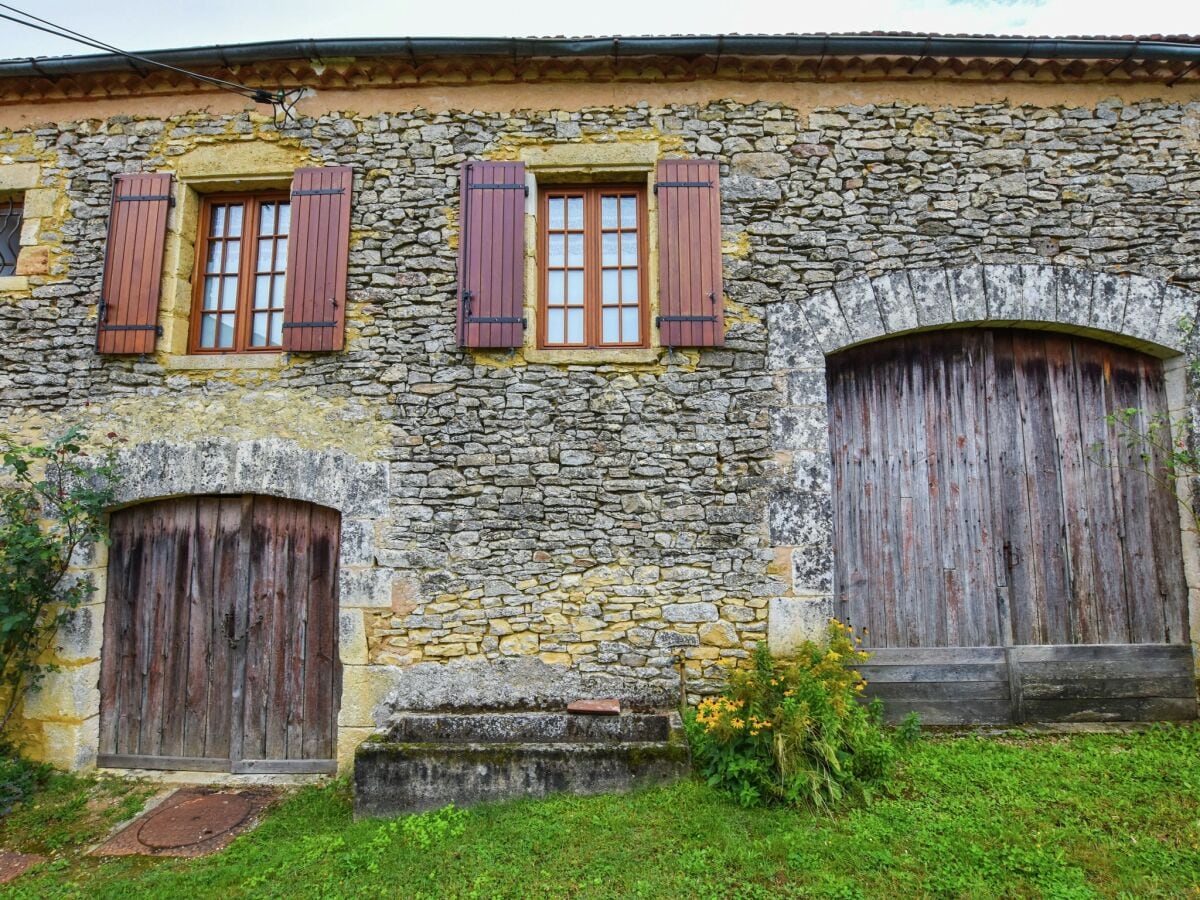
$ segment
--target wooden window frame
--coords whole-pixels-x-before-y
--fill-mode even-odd
[[[640,349],[651,346],[650,325],[648,222],[647,192],[644,185],[631,183],[608,183],[576,185],[554,184],[539,188],[537,211],[537,264],[538,286],[537,319],[537,349],[574,350]],[[636,196],[638,242],[638,304],[639,342],[602,342],[602,253],[601,196],[615,194]],[[582,194],[584,199],[584,341],[580,343],[558,343],[547,340],[548,286],[549,200],[556,197]]]
[[[188,353],[197,355],[259,353],[277,354],[284,352],[283,346],[255,347],[250,344],[252,334],[254,293],[257,274],[255,270],[258,246],[260,213],[263,203],[291,202],[290,192],[286,191],[264,191],[251,193],[221,194],[206,194],[202,196],[194,248],[193,293],[189,326]],[[211,236],[211,218],[214,207],[238,203],[243,205],[242,236],[237,270],[238,294],[235,309],[235,324],[234,343],[232,347],[204,347],[200,346],[205,280],[205,268]],[[286,246],[290,258],[294,224],[290,220]]]

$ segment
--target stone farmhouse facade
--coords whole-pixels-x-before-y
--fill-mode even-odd
[[[937,721],[1193,717],[1200,566],[1190,512],[1134,473],[1100,484],[1088,448],[1121,455],[1105,414],[1131,406],[1180,417],[1193,411],[1200,240],[1200,44],[1190,39],[1051,42],[884,37],[311,42],[163,52],[162,61],[248,85],[304,91],[289,116],[176,74],[108,56],[0,62],[0,319],[0,431],[34,441],[76,425],[124,437],[113,540],[77,560],[99,589],[56,644],[60,668],[23,706],[32,751],[63,766],[330,772],[395,709],[549,707],[586,696],[658,708],[718,687],[761,641],[784,653],[836,615],[866,628],[880,654],[870,676],[887,702]]]

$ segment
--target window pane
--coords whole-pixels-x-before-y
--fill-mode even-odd
[[[577,266],[582,267],[584,264],[584,235],[581,234],[569,235],[568,244],[568,264],[572,266]]]
[[[285,238],[281,238],[276,241],[276,247],[275,270],[281,272],[286,271],[287,263],[288,240]]]
[[[229,206],[229,218],[227,235],[231,237],[240,237],[242,233],[243,207],[240,204]]]
[[[568,270],[567,275],[567,302],[571,305],[582,305],[584,302],[584,272],[581,270]]]
[[[564,226],[564,198],[558,197],[553,197],[548,199],[548,228],[551,230],[562,230]]]
[[[564,310],[560,308],[551,308],[547,310],[547,341],[550,343],[562,343],[564,339]]]
[[[549,236],[547,260],[547,265],[552,268],[560,268],[564,266],[564,236],[560,234],[553,234]]]
[[[275,223],[275,203],[263,203],[260,208],[259,229],[259,235],[273,234]]]
[[[227,276],[222,279],[223,285],[221,296],[221,306],[222,310],[235,310],[237,302],[238,278]]]
[[[215,346],[215,342],[216,322],[217,316],[210,314],[205,314],[201,316],[201,327],[200,346],[207,348]]]
[[[283,313],[271,313],[270,342],[271,346],[282,346],[282,328],[284,320]]]
[[[605,307],[602,313],[602,341],[608,343],[615,343],[620,341],[619,326],[619,315],[620,311],[618,307]]]
[[[226,207],[221,205],[212,207],[210,234],[214,236],[219,236],[224,234],[225,221],[226,217]]]
[[[564,291],[564,274],[561,272],[550,272],[547,276],[548,298],[548,303],[553,304],[562,304],[565,298]]]
[[[622,341],[628,343],[635,343],[640,341],[639,328],[639,311],[637,307],[623,307],[621,311],[622,313],[622,324],[623,328]]]
[[[618,264],[618,243],[619,235],[615,233],[605,233],[602,237],[602,265],[609,266],[614,266]]]
[[[567,311],[568,318],[567,325],[568,323],[567,343],[582,343],[584,339],[584,310],[580,308],[572,308]]]
[[[224,265],[224,271],[228,273],[236,273],[239,267],[240,241],[234,240],[230,240],[225,243]]]
[[[279,203],[279,212],[277,233],[281,235],[287,235],[290,231],[290,202]]]
[[[222,246],[222,242],[218,241],[211,241],[208,246],[207,256],[205,268],[205,272],[217,272]]]
[[[272,301],[271,305],[275,308],[282,308],[284,305],[284,298],[285,278],[282,276],[276,276],[273,282],[272,289]]]
[[[636,197],[626,196],[621,198],[621,228],[627,230],[636,229],[637,225]]]
[[[213,310],[217,308],[220,282],[218,278],[206,278],[204,284],[202,308],[206,310]]]
[[[618,283],[619,272],[615,269],[605,269],[602,273],[602,301],[607,302],[619,302]]]
[[[612,196],[605,196],[601,198],[601,227],[607,229],[616,229],[618,220],[617,203],[617,198]]]
[[[255,282],[254,309],[262,309],[270,307],[271,275],[258,275]]]
[[[568,227],[572,229],[583,229],[583,197],[570,197],[568,200]]]
[[[234,342],[234,325],[235,317],[232,315],[220,315],[218,338],[218,346],[222,348],[229,348],[233,346]]]
[[[638,301],[638,274],[636,269],[627,269],[621,271],[622,287],[622,302],[627,303],[633,303]]]
[[[272,252],[274,241],[269,239],[259,239],[256,264],[256,271],[265,272],[272,270]]]
[[[636,233],[623,234],[621,240],[621,261],[624,266],[636,266],[638,263],[638,242]]]
[[[252,326],[251,345],[255,347],[262,347],[267,345],[268,341],[268,323],[269,313],[258,312],[254,314]]]

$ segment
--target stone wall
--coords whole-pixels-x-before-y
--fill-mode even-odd
[[[387,691],[413,706],[448,684],[478,691],[480,704],[510,696],[553,697],[586,683],[650,702],[678,691],[680,657],[693,690],[715,687],[771,629],[781,646],[822,617],[829,584],[828,500],[803,488],[825,480],[822,345],[813,319],[858,279],[908,270],[994,264],[1052,265],[1096,272],[1130,272],[1192,288],[1200,279],[1200,103],[1112,101],[1087,107],[1007,105],[828,105],[806,112],[776,103],[731,103],[474,113],[323,114],[282,129],[251,113],[60,122],[0,136],[0,159],[39,166],[41,186],[56,198],[38,223],[49,270],[0,295],[0,428],[33,437],[74,423],[192,447],[213,436],[247,443],[280,436],[303,457],[335,444],[362,464],[387,468],[386,509],[370,520],[369,580],[345,570],[342,595],[358,598],[367,650],[348,662],[342,725],[368,729]],[[453,336],[458,163],[471,158],[514,158],[524,147],[654,140],[669,154],[719,159],[722,164],[728,346],[717,351],[661,353],[650,363],[542,364],[511,354],[460,351]],[[347,349],[335,355],[292,355],[269,368],[194,369],[165,353],[143,358],[100,358],[92,349],[112,173],[172,170],[199,147],[218,173],[222,156],[248,144],[272,146],[299,163],[351,165],[355,170]],[[810,330],[790,339],[782,322],[802,320]],[[497,665],[516,657],[536,658],[537,664]]]

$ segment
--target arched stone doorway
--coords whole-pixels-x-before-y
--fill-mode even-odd
[[[790,561],[788,595],[771,601],[771,647],[784,653],[800,638],[820,631],[828,615],[845,616],[870,629],[875,652],[866,673],[893,716],[916,708],[927,722],[1178,718],[1195,716],[1194,664],[1188,641],[1195,638],[1195,585],[1187,582],[1197,559],[1194,531],[1179,528],[1173,493],[1125,479],[1118,490],[1088,493],[1101,483],[1085,456],[1104,435],[1103,416],[1109,410],[1133,406],[1178,417],[1187,403],[1183,388],[1197,294],[1152,279],[1038,265],[990,265],[912,270],[851,281],[770,310],[769,363],[787,389],[784,407],[774,412],[773,443],[785,470],[770,499],[767,517],[777,560]],[[852,468],[875,467],[873,484]],[[921,523],[912,508],[919,499],[928,507]],[[851,421],[860,436],[846,440]]]

